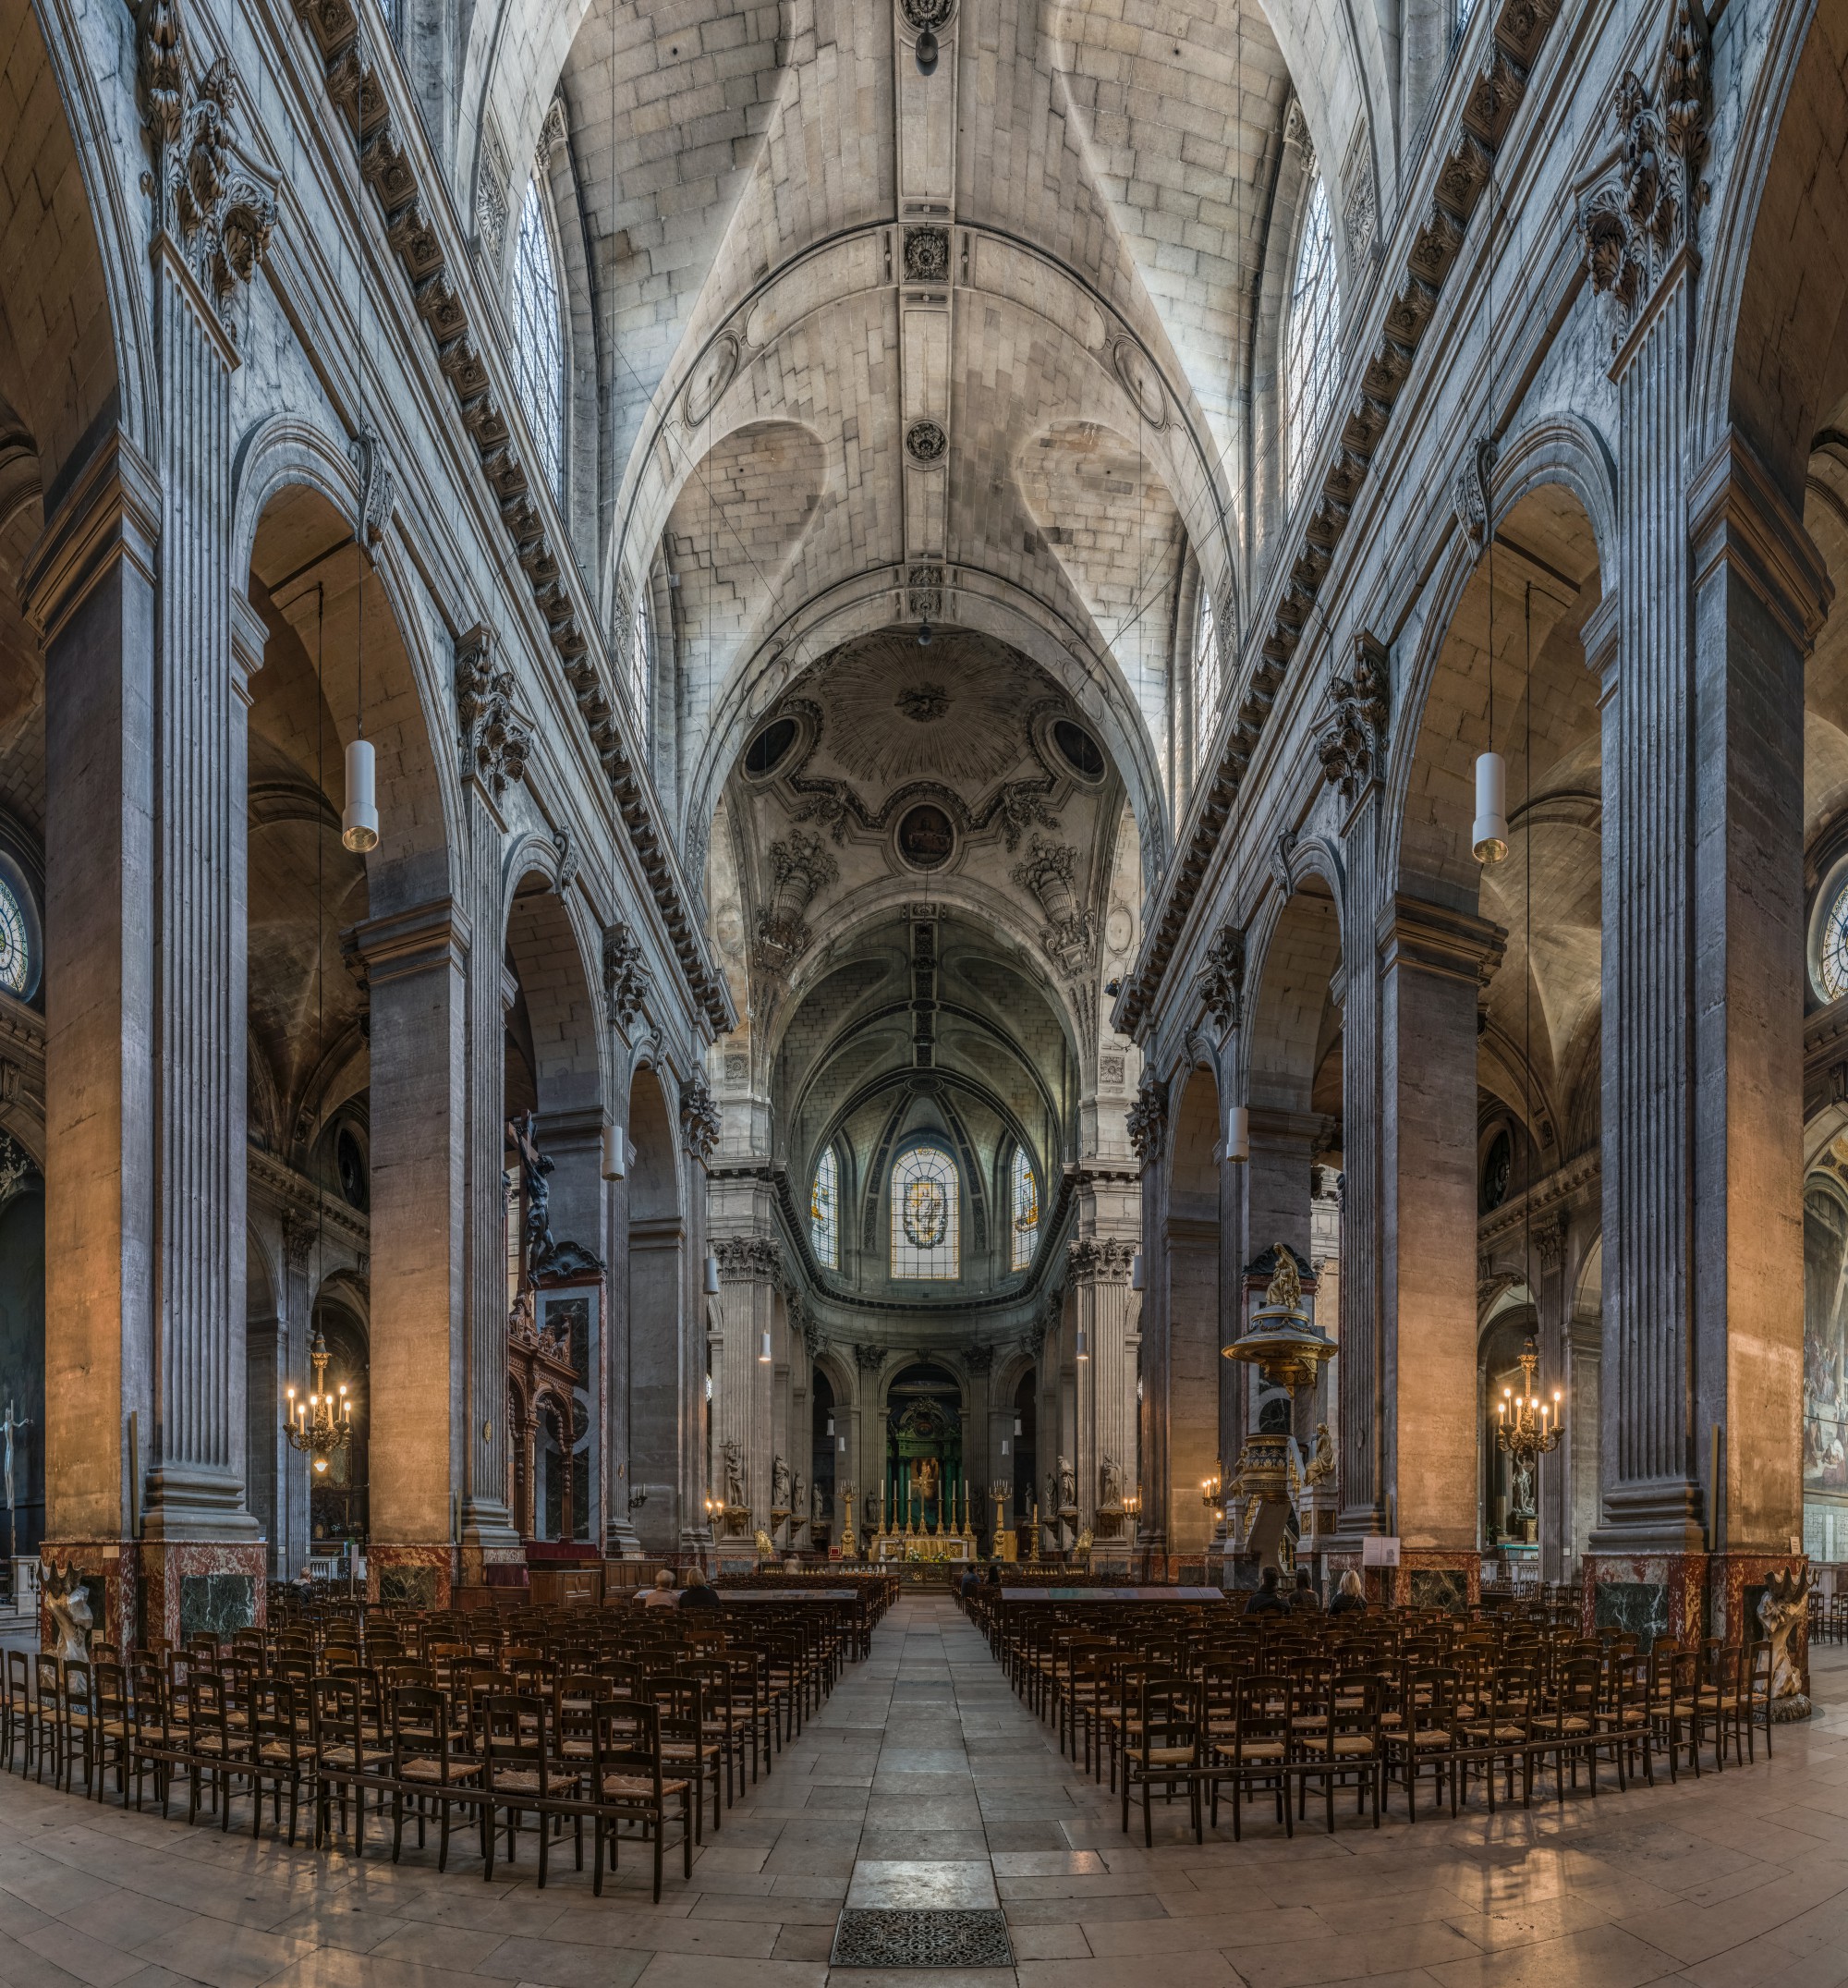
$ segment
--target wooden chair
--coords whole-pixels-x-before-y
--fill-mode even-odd
[[[341,1831],[345,1834],[348,1796],[353,1800],[352,1855],[363,1856],[365,1793],[387,1773],[392,1755],[371,1736],[357,1677],[349,1674],[317,1677],[312,1682],[312,1737],[316,1787],[316,1847],[331,1842],[331,1803],[337,1789],[341,1810]]]
[[[456,1750],[448,1701],[444,1694],[429,1685],[405,1685],[393,1691],[390,1707],[394,1864],[400,1860],[407,1793],[414,1803],[418,1847],[424,1847],[427,1814],[433,1805],[439,1817],[439,1872],[445,1871],[454,1811],[458,1805],[480,1810],[480,1762],[475,1756]]]
[[[1457,1813],[1458,1711],[1462,1681],[1455,1668],[1444,1665],[1407,1665],[1403,1674],[1400,1707],[1403,1724],[1383,1733],[1384,1752],[1389,1765],[1396,1762],[1406,1792],[1408,1819],[1415,1823],[1419,1777],[1429,1769],[1441,1792],[1447,1781],[1452,1816]]]
[[[1203,1734],[1203,1759],[1199,1776],[1210,1798],[1212,1825],[1217,1830],[1221,1785],[1230,1784],[1234,1840],[1241,1840],[1243,1803],[1260,1791],[1273,1795],[1278,1822],[1293,1836],[1294,1823],[1288,1783],[1290,1717],[1287,1695],[1274,1677],[1246,1671],[1233,1682],[1231,1731],[1226,1732],[1219,1721]]]
[[[1122,1831],[1128,1834],[1130,1806],[1139,1787],[1145,1824],[1145,1847],[1152,1847],[1151,1789],[1158,1785],[1166,1788],[1170,1801],[1177,1785],[1186,1791],[1195,1838],[1201,1841],[1200,1737],[1197,1693],[1191,1681],[1177,1672],[1145,1671],[1140,1680],[1134,1718],[1125,1728],[1123,1750]]]
[[[271,1788],[274,1827],[282,1827],[281,1805],[285,1788],[288,1798],[287,1842],[294,1848],[301,1792],[314,1782],[313,1724],[310,1686],[291,1677],[271,1677],[258,1683],[249,1709],[252,1793],[252,1836],[260,1835],[264,1787]]]
[[[615,1869],[620,1828],[625,1823],[638,1825],[653,1848],[653,1901],[659,1904],[662,1888],[664,1840],[671,1807],[677,1811],[683,1854],[683,1877],[690,1882],[694,1823],[691,1780],[665,1775],[657,1706],[640,1699],[601,1700],[593,1710],[594,1762],[592,1785],[595,1844],[592,1893],[601,1897],[606,1845],[612,1872]]]
[[[530,1813],[535,1819],[538,1839],[538,1884],[542,1889],[547,1882],[551,1826],[554,1817],[577,1807],[583,1776],[576,1766],[561,1766],[553,1753],[550,1699],[529,1694],[512,1693],[489,1695],[484,1705],[480,1801],[485,1882],[492,1881],[499,1811],[505,1811],[507,1860],[514,1862],[521,1817]],[[582,1869],[581,1825],[578,1836],[578,1868]]]

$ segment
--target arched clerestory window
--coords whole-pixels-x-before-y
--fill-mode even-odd
[[[1288,501],[1293,507],[1299,496],[1339,381],[1340,308],[1331,212],[1325,181],[1318,172],[1311,177],[1299,239],[1285,329],[1284,369],[1285,445]]]
[[[959,1276],[959,1179],[954,1161],[939,1147],[918,1144],[903,1153],[894,1165],[891,1179],[891,1275],[894,1279],[954,1280]]]
[[[1011,1270],[1017,1272],[1027,1269],[1032,1262],[1040,1223],[1040,1205],[1036,1179],[1029,1157],[1023,1146],[1015,1145],[1012,1158],[1010,1175],[1011,1238]]]
[[[817,1165],[811,1189],[810,1216],[812,1247],[818,1262],[829,1269],[839,1269],[839,1162],[833,1146],[824,1148]]]
[[[544,479],[555,494],[561,494],[564,409],[564,355],[560,282],[542,196],[536,175],[528,180],[522,203],[513,274],[514,359],[517,386],[528,428],[539,454]]]
[[[626,660],[626,691],[638,728],[645,738],[651,731],[652,661],[652,628],[647,582],[645,579],[635,602],[628,654]]]
[[[1195,762],[1206,750],[1214,733],[1222,696],[1222,681],[1214,611],[1210,593],[1202,583],[1194,664]]]

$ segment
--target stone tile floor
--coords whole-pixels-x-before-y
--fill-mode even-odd
[[[1114,1802],[1061,1757],[946,1597],[904,1602],[804,1734],[697,1856],[690,1886],[671,1873],[659,1908],[649,1904],[645,1860],[632,1853],[601,1901],[564,1859],[543,1894],[533,1884],[529,1840],[490,1885],[466,1855],[439,1875],[432,1847],[393,1868],[375,1833],[363,1863],[97,1805],[0,1775],[0,1981],[13,1988],[480,1988],[486,1982],[565,1988],[1297,1988],[1365,1980],[1374,1988],[1631,1988],[1659,1981],[1714,1988],[1825,1988],[1848,1982],[1848,1652],[1817,1653],[1818,1718],[1778,1733],[1776,1761],[1628,1793],[1406,1824],[1401,1803],[1379,1833],[1347,1814],[1330,1839],[1313,1820],[1290,1842],[1266,1820],[1196,1847],[1179,1808],[1157,1815],[1154,1850],[1120,1836]],[[827,1967],[833,1925],[843,1904],[1002,1908],[1011,1929],[1015,1969],[885,1973]]]

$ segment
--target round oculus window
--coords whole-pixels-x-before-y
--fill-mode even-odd
[[[1822,992],[1829,1000],[1835,1000],[1848,994],[1848,883],[1844,883],[1836,892],[1824,916],[1821,927],[1818,963]]]
[[[1069,719],[1058,719],[1051,728],[1053,743],[1069,771],[1078,779],[1090,784],[1100,782],[1105,775],[1107,764],[1102,750],[1088,731]]]
[[[744,771],[752,779],[769,778],[787,756],[796,738],[798,727],[795,718],[785,716],[774,719],[760,730],[748,744],[744,757]]]

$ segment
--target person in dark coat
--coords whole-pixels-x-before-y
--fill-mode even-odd
[[[681,1608],[700,1608],[716,1609],[722,1606],[721,1599],[716,1590],[710,1585],[703,1568],[696,1567],[689,1573],[687,1584],[680,1592],[677,1604]]]
[[[1310,1614],[1322,1612],[1322,1602],[1313,1586],[1309,1570],[1299,1567],[1295,1575],[1295,1592],[1290,1598],[1291,1610],[1295,1613]]]
[[[1337,1592],[1329,1604],[1327,1612],[1331,1616],[1356,1612],[1366,1612],[1367,1604],[1360,1576],[1352,1568],[1343,1575]]]
[[[1280,1573],[1276,1566],[1267,1566],[1262,1569],[1259,1587],[1248,1596],[1243,1612],[1246,1616],[1285,1615],[1290,1612],[1290,1604],[1280,1591]]]

